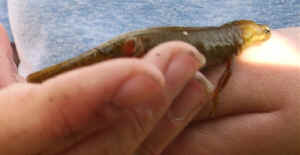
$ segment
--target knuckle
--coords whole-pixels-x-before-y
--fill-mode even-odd
[[[131,126],[130,127],[132,131],[131,131],[133,135],[133,139],[138,142],[142,141],[148,134],[150,131],[148,123],[149,124],[150,124],[149,120],[144,120],[140,114],[139,114],[134,110],[127,110],[128,115],[129,117],[129,121]]]

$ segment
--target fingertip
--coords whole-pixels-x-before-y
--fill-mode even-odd
[[[212,82],[207,79],[201,72],[197,71],[195,75],[195,79],[203,85],[204,85],[204,87],[208,93],[213,93],[215,89],[215,87],[212,83]]]
[[[198,68],[198,69],[202,67],[206,64],[206,60],[204,55],[200,52],[195,47],[188,43],[181,41],[168,41],[170,42],[163,43],[155,47],[151,50],[149,52],[145,57],[146,60],[151,62],[155,64],[160,68],[164,68],[162,63],[163,63],[164,60],[167,61],[173,57],[173,56],[178,54],[181,53],[186,53],[193,57],[195,60],[196,64],[196,68]],[[157,57],[162,57],[161,59],[157,59]]]
[[[134,70],[133,70],[131,74],[127,79],[127,80],[123,82],[119,88],[119,90],[114,98],[120,101],[122,100],[125,103],[131,104],[134,103],[141,103],[151,99],[158,98],[158,96],[160,96],[165,92],[163,92],[165,84],[165,80],[163,75],[161,71],[155,66],[154,65],[149,63],[145,63],[140,60],[138,60],[133,62],[135,66],[139,66]]]
[[[185,86],[188,81],[192,79],[196,71],[200,68],[205,64],[205,58],[196,48],[189,44],[181,41],[170,41],[172,42],[163,43],[154,48],[146,55],[144,59],[154,65],[163,73],[166,80],[166,89],[170,98],[171,99],[178,95]]]
[[[204,55],[194,46],[186,42],[180,41],[172,41],[165,44],[171,48],[172,46],[176,52],[179,51],[185,52],[189,52],[193,58],[195,58],[198,64],[198,68],[199,68],[203,67],[206,63],[206,59]]]

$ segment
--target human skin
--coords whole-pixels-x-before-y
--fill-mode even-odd
[[[197,69],[203,67],[203,57],[194,53],[196,48],[181,42],[172,42],[161,45],[152,50],[146,57],[140,60],[132,59],[118,59],[67,73],[51,80],[41,85],[34,85],[26,83],[18,76],[11,58],[11,51],[8,40],[3,28],[1,28],[0,57],[1,76],[0,81],[2,88],[0,92],[1,113],[0,146],[7,146],[0,149],[0,154],[39,154],[43,155],[54,154],[65,154],[69,155],[94,154],[144,154],[189,155],[217,155],[221,154],[226,155],[238,154],[243,155],[276,154],[295,155],[300,154],[300,107],[298,93],[300,89],[300,55],[298,42],[300,41],[300,28],[292,28],[273,31],[273,36],[268,42],[247,50],[234,61],[233,74],[224,90],[220,95],[215,118],[207,117],[212,106],[207,102],[209,93],[205,84],[194,79],[194,75]],[[223,67],[219,67],[205,74],[215,83],[222,72]],[[98,72],[106,74],[94,74]]]
[[[0,133],[0,147],[0,154],[18,155],[22,154],[27,155],[50,155],[54,154],[75,155],[86,154],[131,155],[138,149],[143,148],[143,143],[150,134],[151,130],[157,126],[173,125],[167,134],[168,138],[164,138],[159,133],[157,138],[162,144],[155,148],[161,152],[168,143],[186,126],[208,101],[208,91],[205,85],[194,79],[195,72],[204,65],[205,59],[193,46],[180,42],[174,42],[162,45],[154,49],[142,59],[117,59],[77,70],[52,79],[42,84],[30,84],[17,77],[17,70],[12,60],[12,52],[5,30],[1,27],[0,58],[6,61],[0,61],[1,73],[0,81],[2,88],[0,92],[0,101],[1,105],[0,122],[1,126]]]

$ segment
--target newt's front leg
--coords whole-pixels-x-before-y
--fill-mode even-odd
[[[217,105],[219,104],[218,101],[218,96],[220,93],[225,87],[228,82],[228,81],[232,74],[232,64],[234,57],[231,57],[226,63],[226,67],[223,73],[219,79],[216,87],[213,94],[212,98],[212,102],[213,106],[211,111],[209,115],[210,117],[214,117],[216,114]]]

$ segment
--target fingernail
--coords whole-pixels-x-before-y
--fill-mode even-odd
[[[193,80],[188,83],[186,87],[185,86],[184,94],[181,94],[181,96],[177,96],[176,100],[173,102],[175,102],[172,106],[170,110],[168,112],[168,116],[169,120],[173,122],[175,124],[180,124],[181,122],[185,122],[190,120],[207,104],[210,99],[210,93],[207,91],[206,84],[202,85],[204,84],[199,85],[197,80]]]
[[[188,81],[192,78],[201,65],[205,64],[205,58],[200,55],[199,52],[197,55],[195,52],[191,51],[184,51],[175,53],[174,54],[166,63],[165,61],[166,66],[167,64],[166,71],[164,71],[164,74],[166,78],[167,86],[170,96],[171,99],[175,97],[184,87],[187,82]]]
[[[177,67],[181,67],[183,70],[186,64],[187,65],[195,65],[196,69],[198,69],[205,65],[206,61],[205,57],[197,51],[191,50],[186,50],[188,51],[179,52],[181,53],[176,53],[170,61],[174,62],[172,63],[183,62],[185,65],[179,66]]]
[[[208,93],[210,93],[214,92],[215,86],[204,76],[201,72],[197,71],[195,75],[195,79],[201,83],[203,83],[205,85],[205,89],[206,88]]]
[[[189,82],[186,87],[187,88],[189,87],[189,89],[186,89],[186,93],[188,93],[188,97],[187,97],[191,103],[185,103],[181,105],[177,105],[176,102],[173,106],[172,110],[168,112],[168,116],[171,121],[175,124],[179,122],[179,123],[188,119],[191,119],[192,116],[193,118],[195,114],[198,113],[201,108],[210,101],[210,98],[215,88],[214,86],[201,72],[197,71],[195,75],[195,79],[193,82]],[[197,82],[200,82],[202,87],[201,88],[197,87]]]
[[[206,58],[204,57],[205,56],[199,53],[201,52],[192,50],[191,52],[190,50],[191,55],[195,60],[196,58],[196,60],[198,63],[198,68],[200,68],[206,64]]]
[[[195,65],[197,69],[199,69],[205,65],[206,64],[206,60],[204,56],[197,51],[195,50],[186,50],[188,51],[179,52],[181,53],[176,53],[175,55],[171,61],[175,59],[181,61],[185,59],[189,59],[191,61],[188,61],[194,63],[197,65]],[[178,58],[180,59],[177,59]]]

